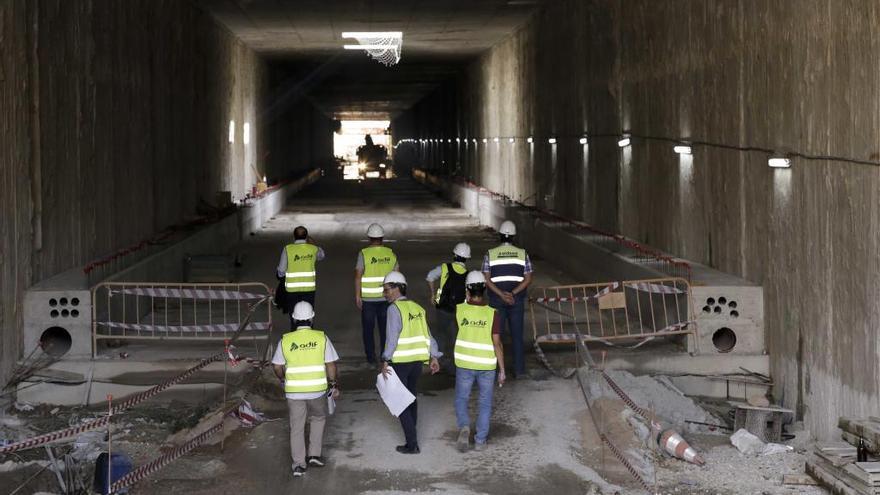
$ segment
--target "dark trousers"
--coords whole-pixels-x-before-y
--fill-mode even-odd
[[[405,435],[406,447],[413,448],[418,446],[417,429],[417,398],[398,416]],[[399,379],[412,394],[417,397],[417,383],[422,371],[422,362],[414,362],[412,363],[393,363],[392,366]]]
[[[372,362],[376,361],[374,333],[376,322],[378,322],[378,327],[380,344],[379,355],[384,351],[386,338],[386,325],[388,301],[377,301],[373,302],[363,301],[361,309],[363,341],[365,354],[368,361]]]
[[[509,306],[503,303],[500,299],[494,298],[490,298],[490,306],[496,309],[501,320],[502,334],[506,326],[510,334],[513,353],[514,373],[518,375],[525,374],[524,344],[523,340],[524,314],[524,298],[518,298],[513,306]]]
[[[454,312],[446,311],[439,308],[435,310],[436,323],[436,327],[432,327],[432,333],[436,340],[440,351],[444,354],[444,358],[453,358],[454,346],[457,334],[457,329]]]
[[[315,299],[316,291],[310,291],[308,292],[286,292],[284,296],[283,307],[284,313],[292,314],[293,309],[298,302],[305,301],[310,303],[315,308]]]

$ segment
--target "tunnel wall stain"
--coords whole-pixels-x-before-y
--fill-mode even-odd
[[[259,173],[276,180],[295,174],[295,169],[308,167],[314,148],[267,165],[262,158],[275,145],[261,128],[260,115],[268,84],[267,67],[263,60],[191,3],[172,0],[111,1],[9,0],[0,3],[0,155],[0,380],[4,382],[21,353],[21,303],[27,286],[133,243],[194,216],[200,201],[215,202],[216,191],[229,190],[237,200],[249,192]],[[295,129],[323,123],[312,107],[301,106],[297,115],[282,118],[273,124],[276,135],[291,131],[286,140],[296,139]],[[243,123],[250,123],[250,145],[243,144]],[[234,143],[228,143],[229,120],[235,120]]]
[[[575,133],[633,133],[873,160],[880,160],[880,76],[876,62],[880,56],[880,4],[872,0],[833,2],[823,0],[733,1],[553,1],[517,33],[472,64],[462,83],[459,127],[443,130],[488,136],[531,133],[545,138],[554,133],[572,136],[557,146],[555,159],[549,145],[536,141],[533,157],[525,149],[495,151],[490,145],[456,155],[465,174],[491,189],[606,227],[673,253],[764,285],[767,346],[771,356],[775,398],[794,409],[816,436],[835,437],[838,415],[880,414],[880,167],[835,161],[794,159],[791,170],[770,170],[765,153],[696,146],[692,157],[681,157],[672,152],[672,143],[634,139],[631,147],[619,151],[614,136],[590,139],[588,160],[583,161]],[[438,105],[429,97],[421,105]]]

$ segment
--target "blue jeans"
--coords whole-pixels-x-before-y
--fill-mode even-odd
[[[361,314],[362,318],[362,322],[363,344],[367,360],[371,362],[376,362],[374,333],[374,329],[377,322],[380,342],[379,352],[380,356],[384,350],[386,338],[386,326],[388,302],[384,301],[363,301]]]
[[[474,370],[458,367],[456,373],[455,400],[455,409],[458,429],[471,426],[468,408],[470,395],[475,381],[478,386],[478,409],[475,439],[476,443],[485,443],[489,433],[491,412],[492,408],[493,388],[496,374],[496,370]]]
[[[513,357],[513,370],[516,375],[525,375],[524,345],[523,340],[524,312],[525,298],[517,298],[513,306],[509,306],[505,304],[499,298],[490,298],[490,306],[496,309],[497,313],[501,320],[501,330],[503,334],[506,325],[509,330],[512,345]]]

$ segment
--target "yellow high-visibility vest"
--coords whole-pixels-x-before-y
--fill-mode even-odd
[[[496,310],[488,306],[473,305],[463,302],[456,307],[456,319],[458,326],[458,332],[454,350],[455,363],[457,367],[475,370],[496,370],[497,363],[492,336],[492,329]]]
[[[407,300],[398,300],[393,303],[399,311],[402,322],[402,329],[394,352],[391,360],[396,363],[419,362],[427,362],[430,358],[430,337],[425,310],[417,303]]]
[[[283,335],[281,342],[282,350],[286,362],[284,389],[286,393],[304,393],[325,391],[328,387],[325,362],[326,337],[323,331],[307,328],[302,328]]]
[[[384,246],[370,246],[361,250],[364,263],[364,269],[361,279],[361,298],[378,298],[382,297],[383,289],[383,283],[385,276],[393,270],[397,263],[397,259],[395,254],[391,249]]]
[[[285,249],[287,257],[287,268],[285,276],[285,288],[287,292],[308,292],[316,290],[316,271],[315,267],[317,259],[318,247],[314,245],[306,243],[288,244]]]

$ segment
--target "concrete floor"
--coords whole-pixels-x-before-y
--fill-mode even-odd
[[[454,447],[456,431],[453,407],[453,379],[445,374],[422,378],[419,423],[422,454],[414,456],[397,455],[393,447],[404,442],[399,422],[388,413],[374,392],[375,371],[364,364],[359,313],[353,301],[353,270],[358,250],[366,243],[364,232],[369,222],[378,221],[385,227],[389,244],[397,252],[403,273],[409,278],[411,297],[425,305],[429,299],[424,277],[432,266],[450,259],[454,243],[464,241],[471,245],[476,261],[496,241],[493,233],[478,227],[472,219],[409,180],[334,183],[325,179],[297,197],[291,205],[241,246],[245,259],[245,276],[270,283],[280,251],[296,225],[305,224],[328,258],[319,264],[316,327],[326,330],[341,356],[340,369],[344,396],[325,433],[325,455],[330,461],[324,469],[311,469],[303,479],[291,478],[286,405],[279,390],[273,398],[255,401],[264,413],[282,420],[234,432],[222,454],[217,446],[205,447],[194,455],[206,459],[221,459],[227,468],[209,477],[164,478],[161,471],[150,481],[136,486],[135,493],[161,493],[184,490],[190,493],[281,493],[302,490],[319,493],[400,493],[404,492],[501,493],[514,490],[521,493],[586,493],[594,486],[614,490],[588,465],[601,465],[585,458],[584,438],[595,438],[586,419],[586,409],[576,382],[555,379],[542,372],[531,355],[526,362],[535,372],[533,378],[511,382],[496,391],[490,449],[484,453],[459,454]],[[541,260],[534,259],[536,284],[574,282]],[[284,317],[277,312],[276,324],[283,325]],[[616,461],[608,459],[606,468],[613,469]]]

